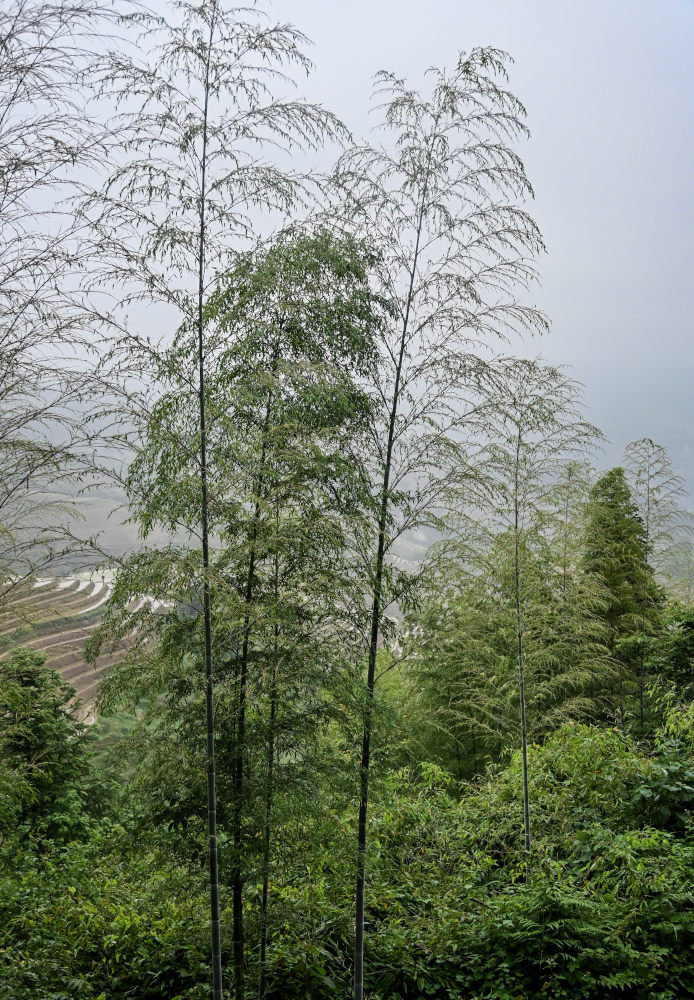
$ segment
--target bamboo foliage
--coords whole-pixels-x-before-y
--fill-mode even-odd
[[[581,527],[590,489],[595,478],[595,474],[590,464],[585,460],[573,458],[567,461],[559,468],[549,506],[548,530],[553,547],[560,555],[561,592],[568,597],[569,583],[580,561],[583,532]]]
[[[517,624],[515,600],[515,542],[511,531],[494,532],[481,509],[474,518],[462,523],[458,514],[445,542],[438,543],[438,558],[425,582],[420,608],[407,619],[406,664],[407,689],[430,753],[456,775],[467,779],[483,772],[489,759],[502,759],[508,748],[522,748],[518,677]],[[608,633],[600,614],[604,608],[603,592],[575,566],[569,572],[566,591],[561,588],[561,553],[541,524],[526,525],[520,553],[522,569],[524,679],[528,744],[544,740],[545,735],[571,720],[597,720],[612,703],[612,686],[617,672],[607,650]]]
[[[650,566],[659,584],[672,583],[672,570],[691,545],[689,535],[694,518],[681,506],[686,494],[683,479],[675,473],[667,449],[648,438],[630,442],[625,451],[625,470],[629,478],[632,491],[643,525],[645,562],[640,596],[643,637],[653,632],[652,608],[653,596],[648,585]],[[645,726],[646,648],[642,640],[639,651],[639,713],[641,730]]]
[[[598,430],[582,418],[579,387],[559,369],[530,360],[502,359],[496,365],[497,381],[487,414],[486,440],[480,445],[477,497],[470,492],[467,469],[449,491],[448,539],[441,543],[442,562],[430,588],[435,592],[442,580],[445,599],[429,600],[418,675],[426,682],[428,673],[437,669],[437,656],[449,662],[449,698],[440,717],[472,731],[498,747],[511,716],[518,715],[510,730],[518,732],[523,768],[523,824],[526,851],[531,847],[528,746],[530,728],[538,735],[568,718],[586,717],[596,710],[591,688],[607,674],[604,638],[597,613],[602,601],[569,564],[566,525],[554,539],[558,485],[566,494],[566,464],[588,454],[602,438]],[[512,697],[510,667],[515,660],[516,686]],[[577,635],[581,634],[579,659],[575,655]],[[572,634],[573,652],[568,651],[566,636]],[[529,723],[528,705],[537,716]],[[572,501],[562,495],[565,511]]]
[[[118,110],[110,126],[117,143],[109,152],[115,166],[102,191],[88,193],[82,207],[97,244],[96,271],[110,289],[119,280],[121,308],[137,300],[162,302],[174,308],[181,319],[197,317],[197,300],[192,279],[198,277],[200,208],[205,210],[205,263],[202,286],[206,294],[230,267],[240,247],[256,241],[259,225],[272,225],[297,209],[309,192],[310,178],[300,172],[284,170],[267,157],[270,150],[279,159],[345,134],[340,122],[327,112],[300,99],[277,99],[274,90],[292,87],[291,71],[308,72],[312,65],[303,52],[307,39],[291,25],[272,22],[262,11],[206,0],[205,4],[179,3],[165,14],[139,9],[120,18],[124,37],[104,62],[98,92]]]
[[[524,636],[526,629],[526,533],[534,519],[541,515],[547,504],[552,474],[556,475],[558,461],[586,451],[600,435],[580,414],[577,385],[556,369],[525,361],[512,361],[502,365],[502,399],[496,404],[498,443],[494,442],[490,450],[491,472],[497,484],[498,500],[495,515],[511,534],[513,546],[513,590],[515,609],[521,748],[523,768],[523,817],[525,848],[530,851],[531,841],[528,771],[528,732],[526,709]]]
[[[10,0],[0,11],[0,348],[4,365],[26,374],[31,361],[41,374],[39,348],[49,343],[56,355],[84,332],[85,313],[80,312],[69,281],[78,274],[82,234],[68,197],[75,191],[77,172],[99,167],[104,130],[84,110],[80,85],[93,67],[93,46],[108,27],[109,14],[96,0],[58,0],[49,4],[36,0]],[[50,382],[44,394],[51,399]]]
[[[347,774],[357,762],[353,1000],[364,1000],[371,806],[383,762],[390,802],[379,817],[377,848],[387,873],[411,864],[414,876],[373,907],[385,944],[401,961],[374,978],[376,992],[420,990],[439,929],[419,916],[462,858],[452,895],[475,877],[503,902],[480,927],[517,926],[511,891],[542,828],[533,797],[533,744],[567,721],[604,719],[639,688],[643,729],[647,639],[661,628],[655,570],[664,582],[674,556],[692,557],[683,539],[682,484],[663,449],[647,438],[627,446],[626,466],[595,480],[588,458],[602,437],[584,418],[578,385],[558,367],[496,355],[514,337],[547,330],[546,318],[529,300],[544,242],[526,206],[533,193],[517,148],[528,135],[523,106],[508,88],[508,56],[491,47],[461,54],[451,72],[431,69],[422,93],[387,71],[375,79],[382,141],[350,146],[321,182],[296,164],[326,141],[347,142],[346,129],[325,109],[283,95],[310,66],[301,32],[250,7],[213,0],[179,0],[152,9],[125,0],[116,15],[93,0],[10,0],[0,14],[0,601],[38,569],[69,553],[56,518],[69,512],[63,496],[85,471],[84,446],[101,443],[88,471],[120,488],[143,545],[122,559],[104,617],[88,645],[90,659],[116,647],[122,654],[100,689],[100,708],[138,710],[131,738],[123,744],[131,829],[158,848],[132,868],[148,872],[168,847],[187,862],[170,885],[194,887],[194,861],[208,864],[212,1000],[225,995],[221,915],[230,912],[234,998],[265,997],[343,988],[349,974],[347,910],[342,887],[350,866]],[[452,781],[431,758],[469,779],[515,749],[515,761],[500,781],[499,816],[483,816],[484,795],[470,794],[485,835],[471,839],[464,814],[447,826]],[[551,785],[569,757],[572,777],[617,744],[586,729],[550,742],[541,779]],[[521,824],[507,805],[519,781],[525,857],[503,884],[492,870],[497,843]],[[34,795],[24,768],[0,765],[0,818],[14,824]],[[416,571],[404,571],[398,557],[414,531],[441,533]],[[648,800],[660,779],[630,748],[623,776]],[[680,634],[655,652],[674,675],[688,670],[688,646]],[[570,853],[550,859],[546,872],[586,871],[582,829]],[[180,982],[202,966],[195,946],[180,969],[177,958],[150,979]],[[113,115],[104,129],[80,109],[84,88]],[[117,936],[101,964],[109,981],[126,960]],[[76,868],[122,834],[97,830]],[[11,920],[22,928],[33,876],[32,868]],[[138,897],[123,928],[130,942],[145,905]],[[309,911],[296,936],[290,921],[303,897]],[[439,979],[463,985],[454,960]],[[462,909],[450,906],[453,952]],[[20,683],[9,689],[11,713],[21,708]],[[434,894],[417,892],[432,865]],[[90,409],[90,434],[80,433],[76,419]],[[85,358],[97,346],[100,363],[87,375]],[[30,734],[31,720],[21,720],[11,739]],[[405,756],[421,770],[394,771]],[[144,947],[136,967],[155,967]],[[40,681],[36,649],[26,659]],[[429,741],[428,760],[412,751]]]
[[[670,582],[668,569],[691,543],[690,538],[693,516],[682,506],[686,496],[684,481],[674,470],[667,449],[648,438],[643,438],[628,444],[625,450],[625,469],[644,527],[649,562],[661,582]]]
[[[88,378],[77,352],[85,346],[85,312],[75,291],[81,264],[80,253],[84,236],[67,202],[76,185],[76,172],[98,167],[103,129],[84,110],[80,83],[91,67],[93,45],[107,28],[111,14],[94,0],[8,0],[0,14],[0,602],[23,589],[32,575],[61,565],[75,547],[64,522],[75,517],[71,502],[87,441],[80,424]]]
[[[340,133],[339,123],[323,110],[301,101],[276,99],[272,88],[289,83],[285,66],[306,71],[311,65],[301,49],[306,39],[292,26],[269,22],[261,12],[208,0],[204,4],[178,3],[168,16],[139,7],[121,17],[122,39],[105,57],[98,92],[118,109],[110,128],[117,141],[107,150],[115,168],[99,191],[85,189],[79,215],[93,236],[91,279],[119,301],[113,309],[106,298],[97,315],[117,344],[104,380],[114,395],[142,372],[137,366],[143,352],[157,355],[157,348],[135,333],[123,311],[137,301],[169,307],[177,318],[197,330],[197,358],[187,375],[198,396],[197,469],[203,612],[205,639],[209,843],[211,902],[213,997],[222,997],[216,833],[213,678],[207,462],[206,366],[203,318],[206,298],[217,277],[228,268],[240,241],[252,234],[251,212],[290,211],[306,188],[305,179],[277,168],[264,157],[268,146],[287,153]],[[237,878],[234,893],[235,990],[238,997],[243,995],[243,943],[240,930],[240,884]],[[126,405],[133,406],[133,393],[125,391]]]
[[[408,88],[405,81],[386,71],[377,75],[375,93],[387,138],[383,145],[359,145],[345,152],[334,172],[335,215],[347,227],[369,235],[383,251],[378,277],[383,294],[393,302],[397,317],[381,343],[381,364],[376,389],[379,405],[371,436],[371,480],[378,511],[365,550],[367,590],[371,611],[366,671],[357,852],[354,998],[362,1000],[368,791],[377,649],[391,601],[404,598],[414,582],[390,572],[386,558],[403,532],[429,522],[446,476],[451,443],[478,415],[476,394],[489,375],[480,351],[495,339],[547,327],[543,315],[522,299],[535,277],[533,259],[544,249],[539,231],[521,203],[533,193],[514,143],[527,135],[524,107],[506,87],[506,55],[495,49],[478,49],[460,56],[452,73],[431,70],[432,88],[427,96]]]

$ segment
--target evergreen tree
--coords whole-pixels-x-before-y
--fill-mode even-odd
[[[86,742],[86,728],[75,715],[74,688],[62,682],[59,674],[45,667],[45,653],[19,647],[0,663],[0,746],[3,750],[0,768],[0,817],[3,836],[18,822],[29,824],[33,836],[48,840],[65,840],[82,835],[87,827],[86,810],[90,790],[88,776],[90,770]]]
[[[635,683],[642,698],[644,682],[643,670],[639,669],[643,639],[658,625],[660,596],[652,568],[648,560],[648,546],[645,526],[630,490],[623,467],[616,467],[600,477],[591,489],[587,506],[583,563],[585,570],[602,585],[605,595],[605,604],[601,614],[608,627],[610,649],[620,666],[618,698],[620,714],[624,721],[626,699]]]

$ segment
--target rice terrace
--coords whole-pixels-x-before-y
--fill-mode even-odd
[[[20,646],[45,654],[45,667],[59,673],[62,679],[76,689],[76,697],[86,718],[92,718],[91,711],[101,677],[108,666],[117,659],[118,651],[102,654],[94,665],[85,662],[85,645],[100,621],[111,590],[104,574],[87,571],[81,576],[39,578],[32,583],[20,584],[21,596],[15,596],[5,606],[0,628],[0,651]],[[146,598],[131,601],[130,610],[136,612],[147,602]],[[149,606],[156,612],[161,604],[150,599]],[[0,658],[8,654],[0,652]]]

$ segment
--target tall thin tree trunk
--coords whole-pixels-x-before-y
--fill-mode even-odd
[[[255,507],[244,599],[246,606],[242,646],[239,668],[238,701],[236,712],[236,736],[232,785],[234,806],[233,811],[232,833],[234,849],[234,857],[232,877],[233,951],[234,959],[234,989],[236,1000],[245,1000],[245,957],[243,907],[242,826],[245,754],[245,729],[249,651],[250,643],[250,607],[252,603],[256,556],[257,524],[259,516],[259,499]]]
[[[645,676],[645,658],[643,650],[641,648],[640,657],[640,726],[642,734],[644,730],[644,698]]]
[[[367,679],[367,702],[365,708],[364,724],[360,770],[360,799],[358,821],[357,868],[356,877],[354,977],[354,1000],[363,1000],[364,917],[365,911],[366,833],[370,758],[371,752],[372,721],[376,658],[381,616],[381,599],[389,482],[391,442],[383,484],[376,564],[376,570],[374,583]]]
[[[260,969],[259,980],[259,1000],[264,1000],[266,989],[266,964],[268,929],[268,899],[270,859],[274,782],[275,726],[277,702],[277,654],[279,631],[279,626],[275,623],[275,653],[270,700],[270,711],[267,747],[267,769],[263,853],[263,877],[261,911]]]
[[[525,676],[523,642],[523,627],[521,601],[521,582],[519,536],[520,525],[519,520],[519,473],[521,442],[521,433],[519,428],[516,445],[514,496],[514,534],[515,538],[514,555],[516,621],[519,684],[523,777],[523,806],[525,850],[530,851],[531,844],[527,741],[526,707],[525,698]]]
[[[561,644],[562,648],[562,669],[565,676],[567,668],[567,591],[568,565],[568,524],[569,502],[568,491],[570,487],[570,480],[571,476],[568,472],[567,493],[565,498],[562,549],[562,640]]]
[[[268,900],[272,820],[275,741],[275,727],[277,700],[277,663],[279,644],[279,624],[275,619],[272,677],[270,695],[270,714],[267,747],[267,768],[262,870],[263,876],[261,915],[260,963],[259,986],[259,1000],[264,1000],[266,989],[266,964],[268,929]],[[274,569],[273,592],[276,613],[279,591],[279,555],[276,550],[274,560]],[[276,533],[279,527],[279,512],[276,506],[275,515]]]
[[[647,594],[646,583],[648,568],[648,557],[650,553],[651,540],[650,535],[650,520],[651,496],[650,485],[651,479],[650,460],[649,462],[648,475],[646,489],[645,549],[642,586],[642,631],[645,632],[645,626],[647,603]],[[639,687],[640,701],[640,726],[642,734],[644,730],[644,704],[645,670],[644,636],[642,636],[640,652]]]
[[[238,702],[236,714],[236,738],[232,787],[234,804],[232,830],[234,849],[234,860],[232,878],[233,947],[234,963],[234,987],[236,1000],[244,1000],[245,990],[245,957],[243,907],[242,826],[245,754],[245,730],[249,652],[250,648],[251,610],[253,599],[255,569],[257,554],[256,549],[262,490],[264,486],[264,475],[267,452],[267,441],[272,404],[272,391],[268,397],[264,422],[259,473],[257,483],[258,494],[255,505],[251,531],[251,541],[244,599],[246,607],[244,618],[243,640],[239,668]],[[276,370],[278,355],[276,351],[272,371]]]
[[[234,808],[233,813],[232,832],[234,851],[232,878],[233,949],[234,961],[234,989],[236,1000],[244,1000],[245,986],[244,987],[245,959],[243,909],[242,826],[244,783],[245,747],[245,724],[247,689],[250,619],[250,613],[246,611],[244,619],[244,631],[240,663],[238,693],[238,703],[236,713],[236,744],[234,750],[234,763],[232,783]],[[253,593],[253,578],[255,570],[255,546],[250,552],[245,601],[247,607],[251,604]]]
[[[360,768],[360,795],[358,823],[355,908],[354,1000],[364,1000],[364,934],[367,821],[370,762],[376,661],[382,611],[383,570],[386,547],[386,530],[390,497],[390,480],[397,414],[401,388],[400,384],[416,275],[429,178],[431,151],[430,145],[419,213],[414,253],[395,375],[392,403],[389,417],[387,445],[381,489],[376,560],[373,586],[364,724]]]
[[[201,521],[203,578],[204,653],[206,683],[206,738],[210,897],[211,927],[212,989],[213,1000],[222,1000],[221,940],[216,821],[216,790],[211,608],[210,596],[207,467],[207,436],[205,402],[205,369],[203,309],[205,260],[205,217],[207,134],[209,90],[209,75],[216,10],[216,0],[212,1],[206,61],[201,167],[201,188],[199,218],[198,323],[199,412],[200,440]]]

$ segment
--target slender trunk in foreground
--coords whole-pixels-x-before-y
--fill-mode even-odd
[[[522,756],[523,772],[523,805],[525,849],[529,852],[531,844],[530,823],[526,712],[523,639],[523,630],[520,589],[521,584],[519,540],[519,474],[521,439],[519,430],[517,440],[515,462],[514,528],[515,544],[514,556],[517,651],[519,678],[519,690],[521,725]]]
[[[516,586],[517,590],[516,605],[517,633],[517,647],[519,678],[520,710],[521,718],[522,758],[523,766],[523,804],[525,849],[529,852],[531,845],[529,799],[528,764],[527,737],[523,644],[522,619],[520,601],[518,594],[519,577],[516,570]]]
[[[644,698],[645,676],[645,658],[643,648],[640,653],[640,726],[642,734],[644,730]]]
[[[273,796],[275,724],[277,701],[277,662],[279,642],[279,626],[276,620],[274,630],[273,669],[270,696],[270,714],[267,747],[267,773],[262,867],[263,877],[261,911],[260,971],[259,978],[259,1000],[264,1000],[266,988],[266,963],[268,928],[268,897]],[[276,608],[279,595],[279,556],[275,552],[274,567],[273,594]],[[278,510],[275,510],[276,530],[278,530]]]
[[[276,673],[274,673],[271,694],[269,728],[267,752],[267,773],[263,853],[263,875],[261,915],[260,965],[259,986],[259,1000],[264,1000],[266,989],[266,963],[268,928],[268,898],[273,794],[274,764],[274,745],[276,710],[277,705],[276,696]]]
[[[651,490],[647,488],[646,493],[645,541],[642,589],[642,633],[644,630],[648,600],[646,583],[648,572],[648,558],[652,544],[651,533]],[[640,696],[640,726],[642,735],[644,731],[644,699],[645,677],[645,655],[642,636],[640,655],[639,692]],[[648,479],[649,483],[651,470],[649,461]]]
[[[243,873],[241,860],[242,844],[242,820],[244,784],[245,744],[245,727],[249,649],[250,641],[250,608],[253,598],[253,586],[255,570],[257,521],[260,507],[257,503],[252,534],[252,546],[250,551],[245,595],[246,611],[244,619],[244,630],[240,664],[236,726],[236,741],[233,774],[233,800],[234,804],[232,832],[234,848],[234,857],[232,881],[233,944],[234,964],[234,989],[236,1000],[244,1000],[245,991],[244,980],[245,969],[243,909]]]
[[[216,791],[211,609],[210,597],[208,509],[205,394],[205,376],[203,332],[204,265],[205,261],[205,220],[207,129],[209,89],[209,73],[216,7],[213,2],[207,53],[201,163],[202,172],[199,221],[198,328],[199,404],[202,556],[203,579],[204,653],[206,684],[206,732],[207,788],[211,928],[212,988],[212,1000],[223,1000],[222,986],[221,943],[217,845],[216,820]]]
[[[257,489],[258,493],[255,505],[251,531],[251,544],[246,582],[244,626],[239,678],[235,756],[233,774],[233,817],[232,832],[234,848],[234,859],[232,881],[233,943],[234,965],[234,987],[236,1000],[245,1000],[245,956],[243,910],[242,832],[242,820],[244,785],[245,743],[245,728],[251,622],[251,607],[254,595],[254,582],[257,553],[256,549],[267,452],[267,442],[272,404],[272,393],[270,393],[266,408]],[[273,362],[273,373],[277,365],[277,353]]]
[[[363,1000],[364,917],[365,909],[366,837],[368,793],[376,655],[381,613],[381,600],[387,505],[388,474],[385,476],[380,522],[371,622],[371,630],[368,660],[367,685],[367,702],[365,707],[364,724],[360,770],[360,797],[358,821],[358,837],[356,883],[354,974],[354,1000]]]
[[[366,699],[360,771],[360,798],[359,807],[355,907],[354,989],[354,1000],[364,1000],[364,937],[367,811],[376,660],[382,611],[382,592],[391,470],[397,417],[400,398],[402,368],[404,362],[410,312],[411,311],[428,187],[431,153],[430,146],[420,206],[407,301],[400,340],[398,358],[395,372],[393,396],[388,425],[388,435],[380,502],[377,550],[375,568],[368,661]]]

